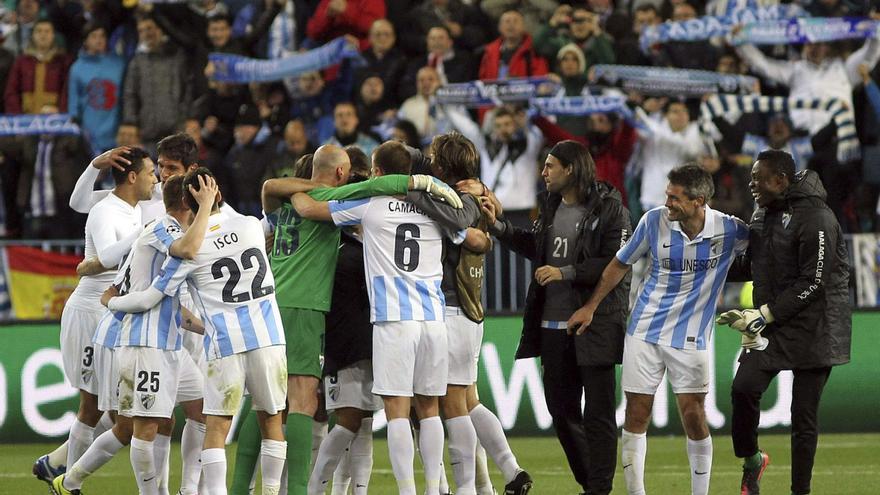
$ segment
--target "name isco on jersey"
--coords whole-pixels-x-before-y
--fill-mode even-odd
[[[667,258],[661,259],[661,264],[664,269],[692,272],[698,272],[716,268],[718,264],[719,258],[701,259],[689,259]]]
[[[405,213],[414,213],[424,215],[424,212],[411,203],[402,201],[393,200],[388,202],[388,209],[390,212]]]
[[[225,234],[213,241],[213,244],[217,250],[221,250],[224,247],[238,242],[239,240],[237,233],[233,232],[231,233]]]

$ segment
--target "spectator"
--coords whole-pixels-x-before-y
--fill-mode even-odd
[[[143,17],[137,20],[138,34],[141,46],[128,67],[124,83],[123,122],[138,127],[141,138],[149,149],[154,148],[156,143],[164,136],[175,133],[185,119],[190,116],[190,108],[193,98],[191,77],[194,72],[182,50],[163,40],[163,33],[151,17]]]
[[[396,122],[393,127],[391,139],[401,142],[412,148],[420,149],[422,146],[420,136],[415,125],[410,120],[402,119]],[[413,174],[418,173],[414,171]]]
[[[193,102],[193,115],[204,122],[203,135],[207,144],[222,153],[226,152],[233,143],[233,129],[238,112],[242,105],[253,102],[246,86],[212,81],[207,92]]]
[[[14,20],[11,24],[11,32],[7,33],[4,42],[4,47],[12,52],[16,55],[21,55],[27,47],[31,38],[31,32],[39,18],[40,8],[39,0],[18,0],[16,6]]]
[[[612,39],[604,33],[599,23],[600,17],[585,6],[580,6],[566,9],[567,5],[563,5],[558,8],[547,25],[539,30],[534,42],[536,53],[548,59],[555,58],[563,46],[572,43],[582,50],[585,60],[584,75],[594,64],[613,64],[615,60]]]
[[[0,88],[5,88],[14,63],[16,58],[14,54],[4,47],[0,46]],[[5,113],[5,102],[0,99],[0,113]]]
[[[419,135],[423,137],[424,141],[422,145],[428,144],[433,137],[444,132],[447,126],[441,124],[438,129],[438,116],[433,104],[432,99],[440,85],[440,80],[436,70],[430,67],[424,67],[418,71],[417,82],[417,94],[407,99],[401,106],[399,112],[400,117],[409,121],[414,125]]]
[[[255,105],[247,104],[240,107],[235,123],[234,132],[234,144],[227,154],[222,167],[222,177],[218,177],[218,183],[224,185],[225,197],[240,214],[260,217],[261,213],[261,189],[262,183],[259,179],[264,176],[269,165],[275,162],[277,145],[271,137],[260,117],[259,111]]]
[[[386,11],[384,0],[321,0],[316,9],[313,16],[309,19],[306,29],[307,37],[318,44],[323,44],[339,36],[349,34],[358,38],[362,50],[366,48],[368,42],[367,35],[372,24],[375,20],[385,18]]]
[[[618,64],[625,65],[651,65],[651,60],[641,49],[639,40],[641,32],[644,28],[657,25],[662,22],[658,12],[657,7],[650,3],[642,3],[635,8],[632,19],[631,28],[625,35],[615,39],[614,45],[615,59]]]
[[[338,102],[349,101],[353,85],[351,63],[347,60],[342,62],[341,67],[336,77],[328,85],[320,72],[312,72],[301,75],[298,81],[296,94],[292,104],[290,117],[294,119],[301,119],[308,130],[309,140],[314,143],[325,142],[333,133],[333,111]]]
[[[190,119],[185,122],[183,131],[192,138],[197,145],[198,153],[198,157],[196,161],[199,165],[207,167],[216,175],[219,168],[222,162],[222,155],[215,149],[206,143],[203,137],[203,130],[200,121],[196,119]]]
[[[702,70],[712,70],[716,67],[718,55],[715,47],[704,40],[697,41],[673,41],[662,44],[653,55],[653,65]],[[671,21],[676,22],[683,22],[697,18],[696,8],[688,3],[683,2],[675,4]]]
[[[376,74],[366,74],[359,87],[355,99],[357,112],[361,127],[365,132],[371,132],[373,128],[382,126],[389,123],[394,117],[397,111],[387,97],[384,83],[380,76]]]
[[[124,60],[107,51],[107,33],[103,26],[95,24],[87,24],[83,30],[85,42],[77,60],[71,65],[68,93],[69,112],[80,125],[90,146],[92,156],[96,156],[116,146],[115,139],[121,108],[121,93],[125,64]]]
[[[270,166],[267,170],[262,182],[271,178],[288,177],[294,176],[294,165],[303,155],[312,154],[315,150],[315,146],[308,141],[305,127],[301,121],[297,120],[290,120],[285,127],[282,141],[278,143],[276,154],[277,158]]]
[[[281,10],[271,23],[266,35],[261,37],[254,50],[259,58],[276,59],[292,55],[302,43],[305,37],[305,26],[316,5],[313,0],[286,0],[282,2],[275,0],[265,0],[261,1],[252,1],[237,11],[232,26],[232,37],[243,37],[254,30],[259,23],[262,16],[266,11],[275,8],[273,4],[281,3]]]
[[[460,0],[423,0],[417,8],[410,10],[406,31],[401,33],[402,45],[413,55],[421,55],[423,47],[422,41],[432,28],[440,26],[448,30],[456,48],[466,51],[473,51],[486,44],[487,36],[483,26],[480,12],[474,7],[464,3]]]
[[[53,135],[41,135],[24,138],[16,205],[19,212],[24,214],[23,229],[23,237],[31,239],[71,239],[81,235],[84,224],[84,217],[78,215],[71,209],[67,205],[77,179],[90,159],[90,154],[81,138],[77,136]],[[57,113],[59,108],[46,104],[42,109],[42,113]]]
[[[34,23],[29,44],[24,53],[16,58],[7,81],[4,98],[6,112],[14,114],[39,114],[45,105],[51,105],[63,112],[67,112],[67,85],[68,73],[71,63],[71,58],[55,45],[55,34],[53,25],[48,20],[41,20]]]
[[[355,105],[350,102],[340,102],[335,106],[333,115],[334,125],[334,134],[322,144],[333,144],[343,147],[351,145],[356,145],[370,158],[373,151],[379,144],[374,138],[359,131],[360,122],[357,113]]]
[[[558,7],[559,3],[554,0],[482,0],[479,5],[482,9],[492,20],[500,23],[504,15],[513,11],[520,13],[523,23],[523,29],[531,35],[536,34],[539,28],[546,23]]]
[[[362,77],[362,73],[376,73],[381,77],[385,87],[387,96],[392,100],[395,105],[401,101],[399,86],[406,70],[406,59],[396,45],[396,36],[393,25],[386,19],[377,19],[370,28],[369,35],[370,47],[361,54],[366,62],[366,66],[359,70],[357,77]]]
[[[587,131],[579,135],[574,135],[568,132],[560,125],[555,124],[540,116],[534,120],[536,125],[540,128],[548,145],[552,145],[565,140],[571,140],[581,143],[587,147],[595,163],[596,169],[596,179],[608,182],[621,193],[623,204],[627,204],[627,193],[624,183],[625,171],[634,151],[638,139],[638,135],[634,127],[614,113],[593,113],[586,119],[589,123]]]
[[[557,73],[561,79],[565,96],[578,96],[589,92],[587,76],[585,74],[586,61],[583,52],[576,44],[571,43],[562,47],[556,56],[557,64]],[[580,116],[557,116],[557,122],[559,126],[572,135],[585,135],[588,129],[588,120]]]
[[[647,130],[639,133],[642,144],[640,164],[642,168],[641,173],[640,202],[644,212],[666,203],[666,177],[671,170],[681,164],[696,160],[702,156],[715,153],[713,144],[701,134],[698,124],[691,122],[687,105],[682,101],[675,100],[664,102],[655,98],[648,98],[642,108],[637,108],[637,114]],[[662,105],[663,117],[659,120],[646,114],[646,110],[651,113],[658,111]]]
[[[451,83],[471,81],[476,75],[476,67],[473,59],[469,52],[455,48],[449,29],[443,26],[435,26],[429,30],[426,38],[427,54],[411,59],[400,87],[401,98],[407,98],[415,94],[417,74],[422,67],[433,67],[436,71],[441,85]]]
[[[526,32],[524,17],[520,12],[510,10],[501,15],[498,26],[500,37],[486,46],[479,70],[478,76],[481,80],[504,79],[511,77],[522,77],[548,74],[548,68],[546,60],[537,54],[532,45],[532,37]]]

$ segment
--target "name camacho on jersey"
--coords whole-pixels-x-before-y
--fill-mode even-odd
[[[692,241],[682,232],[679,222],[669,220],[667,207],[663,206],[651,210],[643,215],[629,242],[619,250],[616,256],[620,262],[631,265],[644,256],[648,257],[650,269],[632,312],[627,333],[648,342],[680,349],[706,349],[713,328],[718,299],[729,269],[736,256],[744,252],[748,244],[748,226],[739,219],[705,207],[705,223],[703,231]]]
[[[221,212],[211,216],[205,239],[193,261],[171,257],[167,258],[152,286],[168,296],[173,296],[185,280],[189,283],[190,292],[196,309],[201,315],[205,328],[205,347],[207,358],[210,360],[273,345],[284,345],[284,336],[275,295],[274,278],[268,264],[262,227],[258,219],[247,216],[231,216]]]
[[[371,306],[371,322],[397,321],[444,321],[445,302],[441,287],[442,279],[442,251],[443,235],[438,225],[410,202],[387,196],[379,196],[373,198],[348,201],[329,201],[329,207],[334,223],[338,226],[363,225],[365,272]]]
[[[143,313],[106,312],[97,329],[93,342],[106,346],[115,341],[117,346],[142,346],[174,351],[180,349],[182,344],[180,302],[178,295],[164,296],[159,303]],[[173,217],[165,215],[148,224],[135,242],[125,263],[118,273],[114,285],[120,288],[120,294],[147,289],[158,274],[167,257],[172,243],[183,235],[181,226]]]

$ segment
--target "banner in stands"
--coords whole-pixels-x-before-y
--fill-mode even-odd
[[[14,318],[21,320],[52,320],[59,319],[65,302],[76,286],[79,279],[76,273],[76,266],[82,260],[81,256],[43,251],[37,248],[18,246],[5,247],[5,254],[8,268],[6,276]]]
[[[209,59],[211,66],[210,79],[222,82],[242,84],[252,82],[267,82],[281,80],[285,78],[298,76],[308,72],[316,71],[339,63],[346,59],[361,60],[357,47],[353,46],[343,37],[339,37],[318,48],[284,58],[267,60],[250,58],[237,55],[221,53],[209,53]]]
[[[706,94],[729,93],[747,94],[757,92],[759,87],[758,80],[754,77],[700,70],[624,65],[600,64],[591,68],[591,81],[602,85],[618,87],[626,91],[635,91],[644,95],[663,96],[677,95],[701,97]]]
[[[62,357],[58,346],[59,328],[58,324],[20,324],[0,327],[0,422],[0,443],[31,442],[53,439],[57,440],[66,435],[73,421],[78,401],[77,393],[65,381],[62,371]],[[480,363],[479,394],[483,403],[496,412],[504,428],[512,435],[553,435],[551,420],[543,395],[543,386],[539,363],[534,359],[514,361],[513,357],[520,333],[521,317],[497,317],[487,319]],[[873,410],[880,401],[880,389],[876,385],[876,377],[880,375],[880,346],[874,345],[876,330],[880,325],[880,313],[853,314],[852,363],[835,369],[825,390],[820,411],[823,432],[852,432],[877,431],[880,424],[874,415],[864,413]],[[713,374],[706,400],[707,418],[712,431],[718,433],[729,431],[731,418],[730,389],[737,364],[740,335],[724,326],[716,329],[711,358]],[[791,389],[793,377],[789,372],[782,372],[762,400],[761,429],[783,431],[790,426]],[[651,428],[652,434],[682,434],[672,391],[664,385],[656,395]],[[377,430],[385,427],[384,414],[379,413],[374,421]],[[622,424],[624,405],[619,398],[617,413],[618,424]]]
[[[870,38],[876,35],[879,22],[866,18],[828,17],[822,18],[783,19],[772,21],[764,21],[746,25],[732,40],[734,44],[748,43],[758,45],[766,45],[829,42],[850,39],[861,39]]]
[[[474,81],[447,84],[438,88],[435,97],[437,103],[447,105],[463,105],[473,108],[498,105],[505,103],[529,101],[533,97],[554,95],[560,88],[558,83],[546,77],[532,77],[530,78],[513,78],[504,80]]]
[[[81,131],[79,127],[73,120],[72,116],[68,114],[48,114],[20,115],[2,114],[0,117],[0,136],[41,135],[41,134],[56,135],[79,135]]]

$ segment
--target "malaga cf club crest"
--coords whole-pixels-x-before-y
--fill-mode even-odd
[[[93,370],[86,369],[82,369],[84,370],[81,370],[81,374],[83,382],[87,384],[89,383],[93,375]]]
[[[155,394],[140,394],[140,399],[142,406],[146,409],[151,409],[155,402],[156,398]]]

